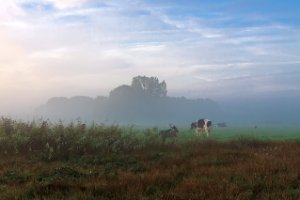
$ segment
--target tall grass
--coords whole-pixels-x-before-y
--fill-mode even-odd
[[[221,139],[217,140],[219,134],[230,132],[229,130],[212,133],[211,138],[200,137],[196,138],[192,131],[183,131],[176,140],[170,139],[163,141],[158,136],[158,128],[148,128],[140,130],[133,127],[121,127],[115,124],[107,126],[102,124],[93,124],[87,125],[79,121],[66,125],[62,123],[52,124],[48,121],[40,120],[25,123],[2,117],[0,121],[0,199],[163,199],[300,199],[300,141],[284,141],[258,140],[257,136],[232,138],[225,141]]]
[[[7,155],[20,154],[28,156],[37,156],[42,159],[50,160],[59,159],[66,159],[73,155],[77,155],[109,153],[117,153],[120,151],[131,151],[140,148],[147,143],[155,140],[157,137],[154,130],[146,129],[145,132],[146,137],[139,137],[136,130],[132,127],[121,127],[117,125],[111,125],[107,126],[102,124],[91,124],[88,126],[80,121],[66,125],[61,122],[57,124],[52,124],[48,121],[40,120],[26,123],[2,117],[0,120],[0,155]]]

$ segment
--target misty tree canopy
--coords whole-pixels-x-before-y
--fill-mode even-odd
[[[165,81],[159,82],[158,78],[156,77],[137,76],[132,79],[132,83],[131,86],[135,91],[140,92],[148,96],[159,97],[163,97],[167,95],[167,86]]]
[[[114,89],[110,92],[110,98],[116,99],[120,99],[124,100],[129,98],[156,97],[165,97],[167,94],[167,85],[165,81],[159,82],[158,78],[156,77],[137,76],[132,79],[132,81],[131,86],[127,85],[122,85]]]
[[[119,86],[111,91],[109,96],[110,96],[111,99],[129,99],[135,96],[135,93],[132,87],[128,85],[122,85],[120,86]]]
[[[153,125],[173,123],[189,125],[190,122],[197,119],[206,117],[213,118],[220,115],[220,109],[217,103],[209,99],[187,99],[183,97],[167,97],[167,85],[165,81],[160,82],[157,77],[136,76],[132,80],[131,85],[121,85],[117,87],[110,92],[109,97],[99,97],[95,99],[88,97],[82,97],[82,96],[70,98],[52,98],[44,105],[38,109],[39,113],[50,119],[64,119],[64,120],[80,118],[86,120],[105,122],[116,122],[122,124],[128,124],[128,123]]]

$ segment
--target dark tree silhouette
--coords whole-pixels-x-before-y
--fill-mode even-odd
[[[109,96],[110,96],[111,99],[129,99],[134,97],[135,96],[134,93],[135,92],[131,86],[127,85],[122,85],[120,86],[119,86],[111,91]]]
[[[158,78],[156,77],[137,76],[133,78],[132,81],[131,87],[136,91],[145,95],[155,97],[165,97],[167,94],[167,86],[165,81],[159,82]]]

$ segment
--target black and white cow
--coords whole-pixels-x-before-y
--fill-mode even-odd
[[[177,137],[177,135],[179,132],[176,126],[174,125],[170,125],[170,129],[164,130],[159,131],[159,135],[163,140],[164,142],[166,138],[172,138]]]
[[[200,136],[200,133],[204,131],[206,134],[206,136],[209,136],[210,130],[211,125],[212,127],[212,121],[207,119],[199,119],[198,121],[194,122],[191,123],[191,129],[195,129],[195,131],[196,135]]]

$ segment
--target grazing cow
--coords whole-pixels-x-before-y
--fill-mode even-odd
[[[208,135],[209,137],[210,128],[212,125],[212,121],[211,121],[207,119],[201,119],[196,122],[191,123],[191,129],[195,129],[195,134],[199,136],[201,132],[205,131],[207,137]]]
[[[166,138],[170,138],[177,137],[177,135],[179,132],[176,126],[172,125],[170,125],[170,129],[164,130],[159,131],[159,135],[163,140],[164,142]]]

